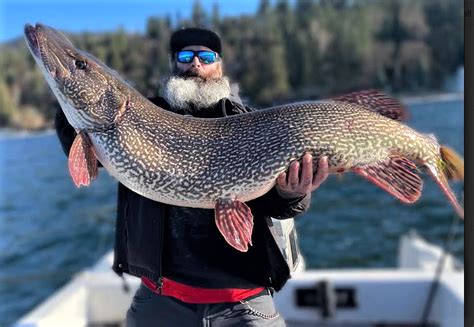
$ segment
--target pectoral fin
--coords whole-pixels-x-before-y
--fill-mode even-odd
[[[403,157],[395,156],[389,158],[385,161],[373,165],[352,169],[358,174],[366,178],[403,202],[410,203],[417,201],[421,194],[423,182],[418,173],[419,171],[416,165],[411,161]]]
[[[93,148],[92,144],[88,136],[84,133],[79,133],[76,137],[70,150],[68,161],[69,171],[74,183],[79,188],[81,185],[88,186],[92,180],[96,179],[98,172],[98,163]]]
[[[227,198],[221,198],[217,200],[215,207],[215,219],[217,227],[229,245],[242,252],[248,252],[248,244],[252,245],[251,238],[253,227],[253,216],[249,207],[244,203],[240,201]]]

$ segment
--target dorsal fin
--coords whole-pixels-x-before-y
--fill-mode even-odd
[[[357,104],[364,106],[371,110],[389,118],[400,121],[404,121],[408,119],[408,111],[404,105],[394,98],[389,96],[382,92],[374,89],[370,89],[366,90],[358,91],[334,97],[331,99],[333,100]]]

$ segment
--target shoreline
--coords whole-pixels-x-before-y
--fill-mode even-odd
[[[13,138],[22,138],[33,137],[44,136],[52,134],[56,133],[55,129],[50,127],[38,130],[32,131],[34,130],[25,130],[17,129],[9,127],[2,127],[4,128],[0,128],[0,140],[4,139]]]
[[[409,105],[422,103],[425,102],[438,102],[453,101],[464,100],[464,91],[459,92],[450,92],[438,93],[418,95],[402,95],[397,98],[404,103]]]

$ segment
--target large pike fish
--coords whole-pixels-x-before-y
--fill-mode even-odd
[[[327,156],[331,173],[354,172],[366,178],[405,203],[411,203],[420,198],[422,183],[417,165],[425,166],[461,217],[465,214],[448,183],[448,179],[464,179],[464,161],[453,151],[439,144],[432,136],[419,133],[398,121],[387,117],[392,114],[393,101],[378,93],[352,94],[325,101],[295,103],[224,118],[205,119],[179,115],[155,106],[130,86],[116,73],[90,54],[77,49],[62,33],[43,25],[25,26],[25,36],[30,50],[61,106],[69,122],[79,132],[69,154],[69,169],[76,185],[88,185],[97,173],[97,158],[109,173],[130,189],[148,198],[172,205],[215,209],[215,219],[218,228],[229,244],[241,251],[247,251],[253,227],[253,216],[245,202],[263,195],[274,186],[277,176],[288,168],[291,161],[300,159],[306,151],[311,153],[316,161],[322,155]]]

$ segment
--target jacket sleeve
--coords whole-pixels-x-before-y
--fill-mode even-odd
[[[228,99],[224,99],[222,111],[223,111],[223,116],[230,116],[232,115],[246,113],[251,112],[256,110],[255,108],[245,105],[240,102],[234,101],[232,101]]]
[[[71,147],[77,134],[74,128],[70,125],[61,109],[58,109],[56,113],[55,120],[55,129],[63,150],[67,157]]]
[[[260,216],[271,217],[277,219],[287,219],[292,218],[299,214],[307,211],[310,205],[311,197],[311,193],[304,196],[291,199],[282,198],[274,186],[269,192],[258,198],[247,202],[247,204],[250,208],[255,216]]]

